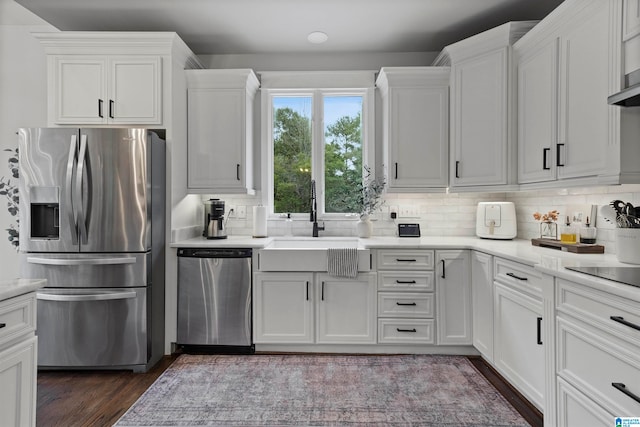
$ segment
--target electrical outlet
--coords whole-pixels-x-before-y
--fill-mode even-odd
[[[418,216],[418,209],[415,207],[410,205],[406,205],[404,206],[400,206],[399,211],[399,215],[397,215],[401,218],[414,218]]]
[[[246,219],[246,206],[236,206],[235,210],[236,218],[241,219]]]

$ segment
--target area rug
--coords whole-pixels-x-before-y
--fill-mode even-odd
[[[340,356],[328,355],[263,355],[241,356],[217,355],[181,355],[116,423],[116,427],[137,426],[362,426],[376,425],[407,426],[529,426],[526,422],[464,356],[411,355]]]

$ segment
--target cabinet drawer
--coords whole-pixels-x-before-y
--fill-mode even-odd
[[[617,416],[637,416],[640,412],[640,361],[637,348],[626,349],[587,325],[575,323],[560,317],[557,324],[558,334],[558,374],[586,395]],[[630,396],[618,389],[612,384],[624,384],[626,391],[636,396]]]
[[[494,279],[504,284],[516,287],[521,290],[541,296],[543,278],[542,273],[527,265],[497,257],[494,257]]]
[[[28,293],[0,302],[0,346],[6,343],[29,333],[35,331],[36,321],[36,300],[35,293]]]
[[[424,318],[433,318],[435,305],[434,298],[434,294],[430,293],[402,293],[380,292],[378,295],[378,316],[383,317],[401,317]]]
[[[615,335],[640,347],[640,303],[566,280],[557,279],[557,307],[558,311],[570,314],[590,324],[603,329],[608,333]]]
[[[384,249],[377,251],[377,268],[380,270],[387,270],[391,269],[396,270],[433,270],[434,266],[434,250],[390,250]]]
[[[378,342],[382,344],[394,343],[403,344],[421,343],[422,344],[435,344],[435,321],[432,319],[393,319],[382,318],[378,320]]]
[[[430,292],[434,291],[434,272],[432,271],[419,272],[415,271],[394,271],[384,272],[378,272],[378,290],[404,291],[423,292]]]
[[[601,427],[611,427],[614,416],[604,410],[590,399],[585,396],[578,390],[569,384],[561,378],[557,378],[558,407],[558,426],[578,426]]]

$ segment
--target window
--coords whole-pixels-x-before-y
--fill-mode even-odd
[[[369,95],[366,89],[354,90],[268,90],[269,123],[267,134],[271,157],[269,177],[269,205],[273,207],[273,213],[309,214],[311,197],[311,181],[316,180],[318,214],[346,214],[359,212],[360,187],[367,151],[367,116]]]

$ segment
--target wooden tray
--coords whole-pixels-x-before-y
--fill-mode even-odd
[[[579,243],[571,244],[563,243],[557,240],[547,239],[535,238],[531,240],[532,245],[537,246],[544,247],[575,253],[584,253],[597,254],[604,253],[604,246],[595,244],[587,244]]]

